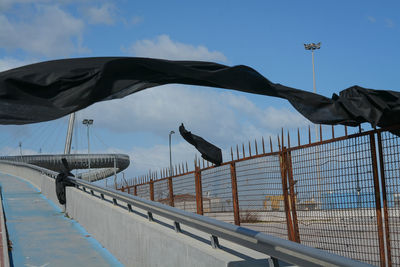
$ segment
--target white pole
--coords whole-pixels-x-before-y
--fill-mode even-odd
[[[91,166],[90,162],[91,164],[90,157],[90,141],[89,128],[89,124],[87,124],[87,131],[88,147],[88,164],[89,174],[90,172],[91,167],[90,164]]]
[[[73,132],[74,128],[75,117],[75,113],[71,113],[69,119],[68,127],[67,132],[66,141],[65,145],[64,154],[70,154],[71,147],[72,141]]]
[[[169,146],[170,162],[170,176],[171,178],[173,174],[172,167],[172,159],[171,144],[171,135],[175,133],[174,131],[170,131],[169,136]]]
[[[316,93],[316,85],[315,72],[314,55],[314,50],[312,50],[312,59],[313,75],[313,92]],[[314,141],[318,142],[318,126],[319,125],[315,124],[315,134],[316,140]]]

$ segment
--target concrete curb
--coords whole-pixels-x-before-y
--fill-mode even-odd
[[[2,190],[0,186],[0,225],[1,245],[1,249],[0,262],[2,267],[9,267],[10,265],[10,261],[8,251],[8,245],[7,232],[5,223],[5,219],[3,207]]]

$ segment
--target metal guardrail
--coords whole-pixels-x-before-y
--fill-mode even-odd
[[[109,188],[105,188],[74,178],[69,178],[73,183],[85,190],[87,189],[92,190],[104,196],[108,196],[112,198],[114,202],[119,201],[124,201],[130,210],[133,206],[147,211],[149,220],[152,220],[154,214],[175,221],[175,230],[179,231],[179,224],[181,224],[200,230],[211,235],[212,245],[217,247],[218,237],[246,247],[266,254],[272,257],[283,261],[301,266],[339,266],[343,267],[348,266],[354,267],[359,266],[371,266],[371,265],[346,258],[320,250],[265,234],[246,228],[238,226],[175,208],[156,202],[151,201]]]
[[[70,181],[74,183],[77,188],[92,194],[98,193],[103,200],[105,195],[113,199],[114,205],[119,201],[126,203],[128,210],[131,211],[133,206],[146,211],[149,220],[153,222],[153,214],[169,219],[173,221],[176,232],[180,232],[180,224],[182,224],[199,230],[211,235],[211,243],[213,247],[218,248],[218,237],[265,254],[271,257],[270,266],[278,266],[278,259],[295,265],[311,267],[314,266],[329,266],[352,267],[373,266],[368,264],[360,262],[324,251],[306,246],[249,229],[178,209],[160,203],[147,200],[122,192],[113,189],[101,187],[93,184],[73,177],[69,177]],[[56,172],[28,164],[7,161],[6,163],[18,166],[28,167],[55,178]]]

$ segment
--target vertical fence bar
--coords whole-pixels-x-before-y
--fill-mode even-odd
[[[137,196],[137,185],[135,185],[134,188],[134,195]]]
[[[234,221],[235,225],[240,225],[240,224],[239,203],[237,185],[237,181],[236,174],[235,164],[233,161],[230,165],[231,182],[232,192],[233,211],[234,213]]]
[[[293,229],[293,225],[290,213],[289,203],[288,198],[287,175],[286,165],[285,160],[284,154],[286,153],[286,150],[283,146],[279,156],[280,158],[280,164],[282,183],[282,188],[284,200],[284,205],[286,218],[288,233],[288,239],[292,241],[295,241],[294,233]]]
[[[292,213],[293,223],[294,237],[294,241],[300,243],[300,237],[298,224],[296,208],[296,201],[297,201],[294,188],[295,187],[295,183],[293,177],[293,173],[291,155],[290,151],[286,151],[288,152],[285,154],[286,158],[285,163],[286,161],[287,166],[286,168],[288,172],[289,187],[290,199],[290,206]]]
[[[170,206],[174,207],[174,200],[173,185],[172,177],[168,177],[168,181],[169,197],[169,204]]]
[[[197,214],[203,215],[203,204],[202,189],[201,176],[201,172],[200,167],[195,166],[195,184],[196,200]]]
[[[376,154],[376,150],[375,137],[374,133],[369,133],[370,140],[371,156],[373,172],[375,199],[377,219],[378,235],[379,240],[380,258],[381,265],[382,267],[386,266],[385,259],[384,236],[382,217],[381,201],[380,194],[379,182],[378,173],[378,167]]]
[[[391,247],[390,242],[390,238],[389,219],[387,201],[386,183],[384,162],[383,151],[381,132],[378,131],[377,135],[378,137],[378,151],[380,166],[380,174],[382,190],[383,211],[384,211],[385,233],[385,242],[387,254],[387,258],[388,266],[391,267],[392,265]]]
[[[150,200],[153,201],[154,201],[154,181],[152,179],[147,183],[149,183],[150,195]]]

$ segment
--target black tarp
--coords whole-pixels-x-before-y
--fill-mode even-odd
[[[222,163],[222,153],[221,149],[214,145],[210,143],[201,137],[191,133],[190,131],[187,131],[182,123],[179,128],[179,131],[181,135],[186,141],[194,146],[201,154],[202,158],[218,166]]]
[[[96,102],[117,98],[121,98],[147,88],[172,83],[208,86],[235,90],[286,99],[291,103],[293,107],[313,123],[324,124],[342,124],[352,126],[368,121],[373,126],[390,126],[400,123],[400,93],[395,91],[366,89],[358,86],[353,86],[340,92],[339,95],[334,94],[331,98],[271,82],[256,71],[249,67],[241,65],[232,67],[210,62],[188,61],[172,61],[146,58],[110,57],[102,58],[79,58],[50,61],[30,65],[6,71],[0,73],[0,124],[21,124],[45,121],[55,119],[84,108]]]
[[[64,205],[66,202],[66,194],[65,187],[68,186],[74,186],[74,185],[68,178],[68,176],[74,176],[70,171],[69,165],[66,159],[64,157],[62,160],[63,166],[62,171],[58,174],[56,178],[55,183],[56,194],[60,204]]]

